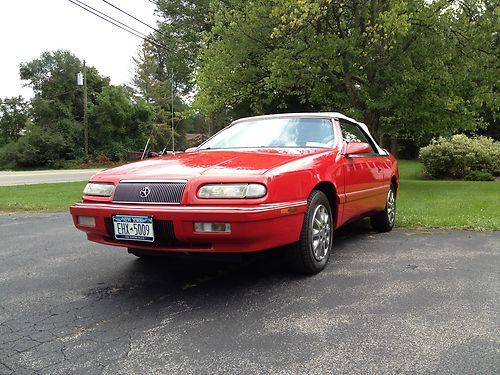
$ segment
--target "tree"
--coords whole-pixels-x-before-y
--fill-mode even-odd
[[[155,39],[160,41],[167,49],[152,47],[155,52],[158,64],[163,71],[170,72],[173,68],[178,91],[181,95],[186,95],[191,93],[195,85],[195,76],[197,65],[198,52],[202,46],[203,35],[211,30],[212,22],[210,15],[212,0],[161,0],[157,2],[157,14],[163,19],[158,25],[158,31],[153,33]]]
[[[90,134],[90,143],[94,150],[94,154],[105,154],[109,156],[114,160],[119,160],[125,158],[127,150],[133,150],[142,149],[151,131],[151,125],[152,111],[149,105],[143,101],[135,101],[131,99],[132,94],[129,89],[119,86],[108,86],[103,89],[96,98],[95,104],[92,105],[90,112],[90,121],[93,126],[93,130]]]
[[[154,45],[146,40],[134,61],[137,67],[133,82],[137,94],[153,106],[155,117],[155,123],[152,140],[156,147],[162,148],[171,143],[171,111],[172,102],[171,87],[174,86],[175,133],[176,149],[183,148],[186,142],[185,137],[185,131],[199,131],[206,127],[203,114],[198,111],[190,110],[188,103],[196,89],[196,84],[195,80],[198,54],[203,42],[203,35],[211,29],[211,19],[210,14],[211,0],[161,0],[157,2],[157,15],[163,20],[158,23],[158,29],[151,34],[159,43]]]
[[[162,59],[158,60],[157,50],[149,42],[145,41],[137,57],[133,59],[136,67],[133,82],[136,94],[140,98],[146,101],[152,108],[154,115],[153,121],[154,125],[151,131],[151,148],[158,149],[162,149],[171,144],[172,134],[172,109],[174,109],[174,120],[176,144],[182,148],[185,142],[184,137],[184,115],[182,114],[187,108],[179,92],[180,83],[177,81],[172,81],[172,74],[168,72],[167,66],[162,63]]]
[[[195,104],[206,112],[224,111],[233,115],[293,111],[337,110],[362,120],[369,126],[373,134],[382,140],[386,136],[424,142],[434,135],[474,130],[485,125],[481,114],[484,108],[497,108],[495,90],[497,34],[494,27],[497,16],[493,2],[476,0],[464,1],[439,0],[435,1],[375,0],[365,1],[323,0],[312,2],[299,0],[251,1],[228,0],[213,2],[213,27],[206,35],[200,55],[197,81],[199,89]]]
[[[10,142],[15,141],[21,136],[27,125],[29,120],[29,103],[20,96],[17,97],[0,99],[0,147]]]
[[[44,52],[40,57],[29,62],[21,64],[20,70],[21,76],[34,91],[34,97],[31,101],[30,112],[31,122],[25,127],[23,136],[18,130],[9,130],[10,142],[0,149],[0,164],[6,165],[59,167],[64,165],[65,160],[84,159],[83,144],[83,93],[81,87],[76,86],[76,75],[82,68],[82,62],[74,55],[68,51]],[[132,90],[124,87],[109,85],[109,78],[101,76],[93,66],[87,66],[87,77],[90,138],[89,147],[93,157],[104,154],[115,160],[122,159],[126,156],[126,151],[141,149],[151,130],[152,107],[142,100],[134,98]],[[10,116],[2,116],[1,122],[9,123],[3,129],[12,129]],[[12,105],[8,108],[27,107],[27,103],[16,101],[18,107]],[[18,118],[27,119],[19,114]]]
[[[54,52],[45,52],[38,58],[26,63],[21,64],[20,71],[21,78],[26,81],[28,86],[32,87],[35,95],[31,102],[33,121],[36,126],[46,131],[62,134],[68,143],[74,147],[74,154],[70,157],[83,156],[83,93],[81,87],[76,85],[76,74],[82,70],[83,62],[70,52],[65,50],[59,50]],[[100,76],[95,67],[87,66],[87,75],[88,99],[90,105],[95,102],[98,94],[102,91],[104,87],[109,86],[109,78]]]

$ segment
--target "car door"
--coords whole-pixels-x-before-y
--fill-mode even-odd
[[[343,197],[343,212],[342,221],[343,223],[369,213],[381,210],[385,207],[386,197],[388,189],[388,179],[385,158],[378,151],[375,145],[360,126],[346,120],[340,119],[339,123],[342,136],[344,149],[348,142],[361,142],[369,144],[371,148],[371,152],[367,154],[351,155],[343,155],[344,184],[345,188]]]

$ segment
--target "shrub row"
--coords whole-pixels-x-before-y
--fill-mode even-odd
[[[473,178],[478,178],[477,172],[489,173],[494,176],[500,175],[500,142],[495,141],[491,138],[482,136],[470,138],[462,134],[447,138],[441,137],[432,141],[429,145],[420,149],[420,159],[424,165],[424,172],[433,178],[463,178],[474,172]]]

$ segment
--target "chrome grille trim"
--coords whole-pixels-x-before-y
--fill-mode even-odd
[[[184,180],[122,180],[115,189],[113,200],[114,203],[136,203],[152,205],[153,204],[180,204],[184,193],[187,182]],[[140,191],[146,187],[149,188],[149,192],[147,196],[141,196]]]
[[[187,183],[187,180],[178,180],[158,179],[148,179],[140,180],[128,179],[127,179],[120,180],[120,183]]]

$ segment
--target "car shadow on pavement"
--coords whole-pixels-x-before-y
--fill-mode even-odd
[[[263,305],[269,307],[270,311],[279,310],[291,304],[301,306],[307,309],[313,299],[345,298],[330,289],[332,284],[342,289],[346,282],[351,286],[363,280],[345,280],[334,273],[338,266],[352,258],[357,247],[356,240],[363,241],[364,237],[371,235],[371,230],[366,222],[362,221],[347,226],[335,233],[334,248],[329,266],[320,274],[310,277],[293,273],[286,261],[287,247],[275,249],[237,259],[204,258],[195,256],[181,257],[168,257],[149,260],[141,259],[123,259],[108,273],[99,278],[100,282],[85,290],[85,308],[88,312],[79,312],[93,317],[89,327],[103,332],[112,331],[131,324],[135,329],[148,330],[156,326],[159,321],[185,319],[207,319],[217,321],[224,316],[236,316],[248,314],[257,314],[253,319],[259,320]],[[240,317],[232,324],[243,324],[246,318]]]
[[[265,283],[268,288],[284,282],[293,282],[311,278],[293,272],[288,255],[293,249],[289,246],[283,247],[261,252],[248,254],[183,254],[143,259],[129,255],[131,261],[122,268],[115,271],[125,275],[130,284],[126,285],[112,285],[113,275],[108,275],[107,281],[90,293],[101,297],[111,296],[124,293],[147,295],[154,297],[164,296],[170,293],[177,294],[200,289],[206,292],[217,292],[219,288],[227,294],[230,290],[237,292],[256,284]],[[330,260],[330,268],[337,258],[348,256],[351,242],[373,233],[370,228],[369,221],[363,220],[348,225],[335,232],[333,250]],[[329,272],[327,267],[322,273]]]
[[[212,268],[216,269],[223,268],[243,272],[247,271],[253,274],[259,274],[259,276],[274,274],[289,273],[293,278],[293,273],[285,260],[289,252],[293,250],[292,246],[286,246],[255,253],[211,254],[204,253],[184,254],[170,254],[166,256],[160,256],[147,259],[137,259],[133,266],[146,272],[157,271],[162,274],[167,271],[173,275],[179,274],[181,278],[186,276],[191,273],[202,275]],[[374,233],[370,225],[369,220],[366,219],[354,222],[342,227],[334,233],[334,237],[333,250],[331,255],[332,259],[352,241]]]

